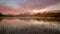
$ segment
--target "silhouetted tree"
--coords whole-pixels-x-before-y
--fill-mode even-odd
[[[0,12],[0,17],[2,17],[3,16]]]

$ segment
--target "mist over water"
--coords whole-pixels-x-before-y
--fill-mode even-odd
[[[0,33],[3,33],[4,31],[4,34],[57,34],[58,33],[59,34],[60,30],[60,21],[59,21],[53,20],[55,21],[50,20],[46,20],[36,19],[32,19],[22,18],[18,19],[20,18],[11,18],[13,19],[9,18],[7,19],[3,18],[5,19],[0,19],[0,30],[1,32]]]

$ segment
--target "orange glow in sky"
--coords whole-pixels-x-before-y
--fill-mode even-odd
[[[0,13],[4,14],[8,14],[6,15],[10,14],[13,15],[11,14],[16,15],[27,13],[31,13],[31,14],[35,13],[35,14],[39,12],[43,13],[44,11],[57,10],[59,9],[60,11],[60,0],[0,0]],[[25,10],[26,10],[26,11],[25,12]]]
[[[6,10],[2,13],[5,14],[15,14],[16,15],[20,14],[20,12],[16,10]]]

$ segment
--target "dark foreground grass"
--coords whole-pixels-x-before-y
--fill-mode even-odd
[[[30,26],[30,27],[18,28],[7,28],[1,27],[0,30],[0,34],[60,34],[60,31],[55,29],[44,28],[35,26]]]

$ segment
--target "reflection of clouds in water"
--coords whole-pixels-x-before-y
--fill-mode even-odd
[[[28,20],[24,19],[25,20],[21,19],[3,19],[0,24],[3,26],[3,25],[6,26],[17,27],[24,26],[28,26],[26,25],[30,26],[32,24],[32,20]]]
[[[3,19],[0,24],[0,25],[4,26],[3,25],[6,27],[14,27],[12,28],[16,27],[20,28],[21,27],[25,27],[34,26],[38,26],[44,28],[53,28],[51,29],[55,28],[53,29],[59,29],[60,28],[60,24],[57,23],[59,22],[54,21],[56,22],[50,21],[45,21],[41,20],[39,21],[32,19]]]

